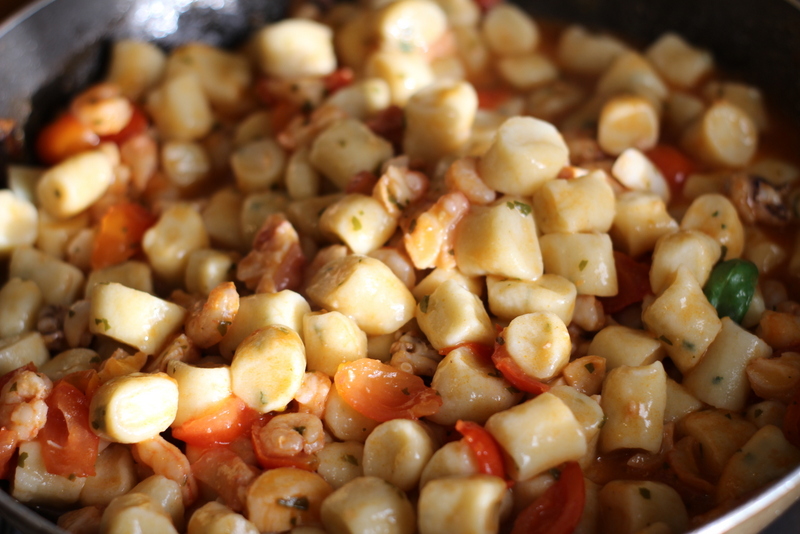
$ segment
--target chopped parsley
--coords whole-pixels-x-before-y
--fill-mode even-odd
[[[295,497],[279,498],[276,501],[278,505],[303,511],[307,511],[310,507],[310,503],[308,497],[304,496]]]
[[[28,457],[28,453],[27,452],[23,452],[19,455],[18,460],[18,467],[23,468],[25,467],[25,462]]]
[[[578,267],[580,271],[583,271],[586,267],[588,264],[588,260],[584,259],[579,263]]]
[[[301,435],[303,435],[306,429],[306,427],[304,426],[298,426],[293,428],[295,431]]]
[[[362,225],[359,219],[355,216],[353,216],[351,220],[353,226],[353,230],[355,231],[359,231],[362,229]]]
[[[664,335],[662,335],[658,338],[665,343],[670,346],[673,346],[673,343]]]
[[[530,205],[519,201],[507,201],[506,204],[509,209],[515,209],[520,212],[524,217],[532,213],[532,209]]]
[[[429,295],[425,295],[420,301],[419,305],[420,309],[423,313],[427,313],[429,304]]]
[[[585,369],[591,374],[592,374],[595,372],[595,368],[594,364],[590,362],[584,365]]]
[[[561,475],[561,471],[556,468],[552,468],[549,470],[549,474],[557,481],[559,480]]]
[[[651,499],[651,493],[649,489],[640,486],[639,490],[639,494],[645,499]]]
[[[410,392],[408,388],[406,387],[401,390],[401,391],[404,395],[409,396],[410,394]]]
[[[723,377],[721,376],[716,376],[712,379],[712,383],[716,385],[721,383],[723,381]]]
[[[111,328],[109,323],[107,319],[105,318],[95,318],[95,324],[98,325],[103,325],[104,329],[106,332]]]
[[[229,321],[220,321],[220,322],[217,327],[218,332],[223,336],[227,335],[228,328],[231,324],[231,322]]]
[[[346,454],[342,456],[343,460],[355,466],[356,466],[360,465],[356,457],[351,454]]]

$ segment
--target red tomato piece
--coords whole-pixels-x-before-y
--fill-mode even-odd
[[[205,448],[220,444],[230,443],[242,435],[250,431],[252,424],[258,417],[258,413],[246,405],[241,399],[232,395],[207,411],[204,415],[187,421],[177,427],[173,428],[172,436],[194,446]]]
[[[571,534],[580,522],[585,503],[585,483],[582,471],[577,462],[566,462],[561,468],[556,482],[551,486],[538,498],[520,513],[514,523],[512,534]]]
[[[788,406],[784,417],[783,432],[787,440],[793,445],[800,448],[800,389],[798,389]]]
[[[475,2],[481,10],[481,11],[485,13],[493,7],[501,2],[501,0],[475,0]]]
[[[342,67],[337,69],[323,78],[324,85],[326,90],[329,95],[349,85],[353,82],[355,75],[353,70],[348,67]]]
[[[270,469],[282,467],[292,467],[309,471],[316,471],[319,461],[315,455],[302,452],[298,454],[290,456],[280,456],[271,454],[262,431],[273,416],[267,414],[258,419],[252,424],[251,437],[254,451],[259,464],[264,469]]]
[[[77,371],[64,376],[61,380],[74,386],[85,395],[90,400],[96,390],[100,385],[100,380],[97,371],[93,369],[88,369],[90,370]]]
[[[99,438],[89,428],[89,401],[84,394],[68,382],[61,380],[54,385],[53,390],[46,401],[48,407],[47,420],[37,437],[40,443],[45,466],[50,473],[62,476],[95,476],[95,464],[98,453]]]
[[[652,293],[649,277],[650,265],[636,261],[622,252],[614,251],[614,256],[618,282],[618,294],[612,297],[600,297],[605,313],[610,314],[616,313],[635,303],[641,302],[646,295]]]
[[[147,209],[140,205],[128,202],[124,202],[110,207],[100,221],[99,230],[95,238],[91,261],[91,267],[95,270],[115,265],[123,262],[137,254],[141,249],[141,241],[144,234],[157,220]]]
[[[478,102],[478,106],[480,109],[495,110],[509,100],[513,96],[512,92],[506,89],[477,89]]]
[[[491,357],[495,366],[512,385],[521,391],[535,395],[549,391],[550,387],[548,384],[526,374],[518,364],[511,357],[505,347],[503,337],[498,335],[498,341],[495,345],[494,351]]]
[[[479,469],[481,473],[500,477],[506,479],[505,469],[500,448],[493,436],[480,425],[474,422],[468,421],[458,420],[454,428],[463,435],[462,439],[470,448],[478,461]]]
[[[366,125],[376,134],[391,142],[397,153],[402,152],[401,148],[405,129],[405,120],[403,108],[393,105],[379,112],[373,117],[366,121]]]
[[[130,138],[137,136],[145,132],[149,126],[149,120],[145,114],[138,106],[132,105],[133,112],[131,118],[126,126],[118,133],[99,137],[102,142],[112,142],[121,145]]]
[[[100,138],[87,126],[70,113],[64,113],[41,130],[36,142],[36,151],[39,158],[46,164],[53,165],[58,163],[69,157],[97,146],[100,144]]]
[[[377,184],[378,178],[375,174],[369,171],[360,171],[352,176],[346,187],[345,192],[349,194],[354,193],[359,193],[367,196],[371,195],[374,187]]]
[[[352,362],[340,365],[334,377],[334,381],[338,394],[355,410],[371,419],[382,422],[397,418],[414,419],[435,414],[442,405],[442,399],[435,390],[426,386],[421,378],[370,358],[364,358]]]
[[[645,154],[660,171],[667,181],[673,194],[680,195],[682,191],[685,180],[696,168],[693,162],[677,149],[671,146],[661,144],[645,152]]]
[[[0,428],[0,479],[9,479],[14,473],[12,461],[19,441],[17,433],[2,427],[4,428]]]
[[[475,342],[464,342],[453,346],[444,348],[439,351],[439,355],[445,356],[457,348],[466,347],[480,358],[487,360],[491,358],[493,351],[493,347]]]

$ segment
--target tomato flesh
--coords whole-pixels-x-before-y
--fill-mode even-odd
[[[112,142],[120,145],[131,138],[139,135],[145,132],[149,126],[149,122],[147,117],[143,111],[137,106],[133,104],[132,108],[133,112],[131,118],[126,126],[122,130],[115,134],[101,136],[100,140],[104,142]]]
[[[442,405],[442,400],[435,390],[426,386],[421,378],[370,358],[364,358],[340,365],[334,377],[334,382],[338,393],[350,406],[363,415],[371,419],[382,422],[397,418],[414,419],[435,414]]]
[[[194,446],[205,448],[220,444],[230,443],[250,430],[252,424],[258,417],[258,413],[250,408],[238,397],[231,396],[207,411],[204,415],[187,421],[173,429],[172,436]]]
[[[264,469],[272,469],[282,467],[292,467],[308,471],[316,471],[319,461],[315,455],[302,452],[298,454],[287,456],[280,456],[271,454],[262,431],[267,424],[273,417],[267,414],[253,422],[251,432],[251,437],[254,451],[259,464]]]
[[[635,261],[628,255],[618,251],[613,251],[618,283],[618,294],[611,297],[603,297],[599,299],[603,306],[605,313],[610,314],[618,313],[631,305],[642,301],[645,296],[652,293],[649,277],[650,265]]]
[[[37,437],[41,447],[43,461],[48,472],[62,476],[77,476],[82,477],[95,475],[95,464],[98,454],[99,438],[89,428],[89,400],[80,390],[68,382],[61,380],[56,383],[46,402],[48,407],[47,420]]]
[[[677,149],[671,146],[661,144],[645,152],[645,154],[652,163],[657,167],[668,183],[671,191],[674,195],[679,196],[682,192],[683,186],[686,179],[691,173],[695,171],[695,165],[681,152]]]
[[[549,391],[550,387],[548,384],[526,374],[522,368],[516,363],[505,348],[502,336],[498,336],[494,351],[492,355],[492,360],[495,366],[502,374],[504,378],[516,388],[530,394],[537,395]]]
[[[99,225],[99,230],[94,241],[91,263],[92,269],[96,270],[122,263],[140,252],[142,236],[155,223],[156,219],[146,208],[134,203],[125,202],[111,206],[103,216]]]
[[[41,130],[36,142],[36,151],[39,158],[48,165],[54,165],[70,157],[100,145],[100,138],[87,126],[70,113],[64,113]]]
[[[499,446],[491,434],[478,424],[474,422],[458,420],[454,428],[463,435],[462,439],[470,448],[478,462],[479,471],[484,474],[506,478],[505,468]]]
[[[566,462],[559,471],[558,479],[545,492],[518,515],[513,527],[512,534],[571,534],[578,525],[581,519],[585,503],[585,483],[582,471],[577,462]]]

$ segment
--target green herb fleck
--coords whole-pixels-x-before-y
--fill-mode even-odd
[[[293,428],[295,431],[301,435],[304,435],[306,428],[305,426],[298,426]]]
[[[595,368],[594,364],[590,362],[590,363],[585,364],[584,366],[589,373],[592,374],[595,372]]]
[[[720,260],[724,260],[727,254],[728,248],[727,246],[723,245],[721,245],[721,253]]]
[[[57,198],[61,198],[62,194],[60,190],[59,189],[55,189],[53,192],[54,196]]]
[[[296,497],[278,498],[276,501],[278,505],[303,511],[307,511],[310,507],[310,503],[308,497],[304,496]]]
[[[579,270],[582,271],[585,269],[588,264],[588,260],[584,259],[579,263]]]
[[[506,204],[509,209],[515,209],[519,211],[523,216],[529,215],[532,211],[531,206],[525,203],[516,200],[514,201],[507,201]]]
[[[71,318],[75,316],[75,311],[70,309],[68,312],[68,317]]]
[[[505,344],[505,341],[503,337],[501,336],[497,336],[495,340],[496,344],[501,346]]]
[[[406,387],[405,389],[404,387],[401,391],[404,395],[409,396],[410,394],[410,392],[408,388]]]
[[[68,478],[70,481],[74,481],[77,478],[75,474],[73,473],[71,473],[68,477]]]
[[[314,107],[311,101],[307,100],[303,102],[301,110],[303,114],[309,114],[313,111]],[[341,146],[344,146],[344,144],[340,141]]]
[[[228,328],[231,324],[231,322],[229,321],[220,321],[220,322],[217,327],[218,332],[223,336],[227,335]]]
[[[405,40],[401,40],[398,45],[399,45],[400,51],[404,53],[408,53],[413,52],[414,48],[414,46],[409,42]]]
[[[664,335],[662,335],[658,338],[665,343],[670,346],[673,346],[673,343]]]
[[[561,475],[561,471],[559,469],[555,468],[551,468],[550,470],[549,468],[549,474],[557,481],[559,480]]]
[[[340,139],[338,142],[339,146],[345,148],[347,144],[347,141],[344,139]]]
[[[718,217],[719,215],[719,210],[716,211],[712,213],[712,217]]]
[[[18,389],[18,384],[15,380],[15,382],[13,382],[9,389],[10,392],[16,392]]]
[[[23,468],[25,467],[25,462],[28,457],[28,453],[27,452],[23,452],[19,455],[18,460],[18,467]]]
[[[425,295],[420,301],[419,305],[420,309],[423,313],[427,313],[429,304],[429,295]]]
[[[413,219],[410,224],[408,232],[412,234],[415,230],[417,225],[417,219]]]
[[[754,416],[755,418],[759,418],[763,413],[763,410],[759,409],[756,409],[754,412]]]
[[[267,404],[268,400],[268,399],[264,392],[262,391],[260,391],[260,396],[259,400],[262,405],[263,405]]]
[[[502,378],[503,375],[502,374],[499,370],[495,369],[494,371],[488,373],[488,376],[495,378]]]
[[[693,352],[696,348],[695,344],[692,343],[686,340],[683,340],[682,343],[683,348],[689,351]]]
[[[110,326],[108,320],[104,318],[95,318],[95,324],[98,325],[102,324],[106,333],[110,328]]]
[[[650,490],[646,488],[640,487],[639,490],[640,495],[645,499],[649,499],[651,498],[651,494]]]
[[[359,231],[362,229],[362,225],[359,219],[355,216],[353,216],[351,220],[353,226],[353,230],[355,231]]]
[[[513,386],[510,386],[506,388],[507,391],[512,394],[516,394],[520,393],[520,390],[517,388]]]
[[[355,466],[359,465],[358,461],[356,457],[350,454],[346,454],[342,456],[343,460]]]
[[[716,376],[712,379],[712,383],[716,385],[721,383],[723,381],[723,377],[721,376]]]

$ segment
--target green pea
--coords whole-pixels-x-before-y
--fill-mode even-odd
[[[755,264],[746,260],[738,259],[733,259],[721,262],[714,267],[704,288],[704,292],[711,304],[717,309],[720,318],[727,316],[740,324],[749,307],[753,297],[758,279],[758,269]]]

